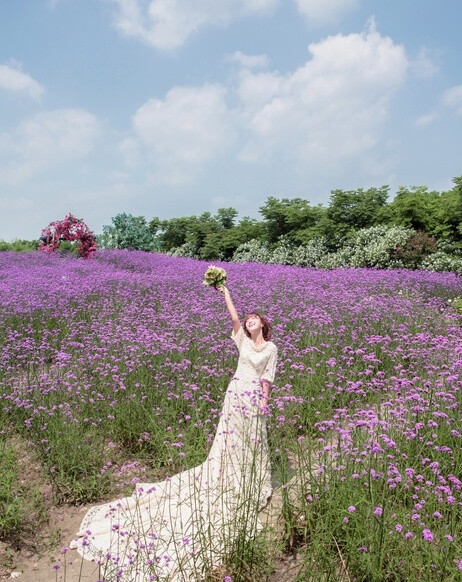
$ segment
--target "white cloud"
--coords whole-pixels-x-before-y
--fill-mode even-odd
[[[223,26],[250,13],[265,12],[272,9],[279,0],[197,0],[193,1],[189,0],[114,0],[119,8],[114,21],[115,25],[124,35],[134,37],[145,42],[158,49],[165,50],[171,50],[182,46],[190,36],[206,26]]]
[[[419,53],[416,59],[410,63],[411,68],[416,76],[422,78],[430,78],[436,75],[439,69],[438,65],[433,61],[430,55],[428,50],[426,48],[422,48]]]
[[[0,171],[0,181],[8,182],[13,184],[21,182],[44,170],[58,165],[65,160],[84,156],[92,150],[101,132],[100,124],[96,117],[83,110],[75,109],[62,109],[38,114],[33,118],[20,124],[13,132],[0,134],[0,154],[5,161]]]
[[[431,124],[435,121],[436,121],[438,117],[437,115],[433,113],[429,113],[421,116],[416,119],[415,124],[418,127],[425,127]]]
[[[145,149],[155,167],[156,175],[161,179],[170,183],[184,183],[190,181],[195,175],[200,166],[213,158],[225,149],[233,140],[234,134],[225,102],[225,89],[219,85],[205,85],[201,87],[177,87],[168,92],[164,100],[151,99],[137,110],[133,119],[133,124],[136,140],[131,139],[125,140],[121,147],[130,155],[131,163],[142,145]]]
[[[245,71],[242,76],[239,94],[242,101],[242,116],[249,129],[249,138],[241,153],[241,159],[247,161],[265,161],[273,155],[283,160],[297,160],[304,165],[326,163],[354,156],[371,149],[378,143],[387,114],[387,105],[391,96],[405,80],[408,62],[404,49],[389,38],[381,36],[372,25],[370,30],[362,34],[336,35],[309,46],[311,57],[303,66],[286,75],[266,72],[258,74]]]
[[[457,85],[445,91],[443,95],[443,103],[448,107],[454,110],[457,115],[462,115],[462,85]]]
[[[29,75],[16,68],[6,65],[0,65],[0,89],[18,93],[21,92],[25,93],[35,100],[39,100],[44,90],[42,86]]]
[[[239,64],[243,68],[247,69],[262,68],[266,68],[269,62],[266,54],[254,55],[249,55],[245,54],[240,51],[236,51],[230,56],[230,60]]]
[[[298,9],[302,14],[306,16],[309,21],[318,24],[325,24],[337,21],[342,16],[347,12],[351,11],[356,9],[359,3],[359,0],[295,0]]]
[[[369,30],[358,34],[332,36],[309,46],[310,57],[302,66],[284,75],[276,71],[255,71],[248,67],[267,64],[264,59],[248,60],[239,52],[234,59],[242,64],[235,89],[218,84],[195,87],[175,87],[162,99],[151,99],[137,110],[133,118],[133,133],[119,144],[127,163],[127,168],[147,165],[155,180],[178,185],[194,182],[204,166],[212,161],[219,162],[224,152],[242,162],[278,165],[298,171],[330,171],[337,163],[360,158],[356,163],[359,168],[362,159],[369,159],[372,166],[374,149],[379,144],[387,118],[390,98],[405,81],[409,64],[403,47],[377,32],[372,24]],[[234,108],[229,107],[225,99],[236,103]],[[381,167],[386,167],[387,160],[380,160]]]

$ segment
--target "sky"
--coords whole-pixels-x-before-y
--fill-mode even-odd
[[[390,201],[399,188],[425,185],[440,192],[452,188],[452,178],[462,175],[462,2],[458,0],[0,0],[0,240],[38,239],[42,228],[72,212],[98,234],[119,212],[166,219],[234,207],[240,215],[261,219],[259,209],[268,198],[302,198],[327,207],[332,190],[390,186]]]

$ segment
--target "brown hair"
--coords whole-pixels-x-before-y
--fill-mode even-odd
[[[244,331],[247,336],[251,338],[251,335],[246,328],[246,324],[248,319],[252,316],[257,316],[260,320],[263,326],[262,329],[262,334],[265,341],[269,341],[271,338],[271,325],[267,318],[257,311],[250,311],[245,317],[243,324]]]

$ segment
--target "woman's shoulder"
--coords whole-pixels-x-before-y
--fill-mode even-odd
[[[231,332],[231,336],[233,339],[240,336],[245,335],[244,331],[242,326],[240,326],[236,332],[234,329],[234,327]]]
[[[265,351],[265,353],[271,353],[276,352],[277,354],[277,347],[271,340],[267,340],[261,349]]]

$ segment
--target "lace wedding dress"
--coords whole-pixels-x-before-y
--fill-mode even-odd
[[[159,483],[139,484],[132,496],[91,508],[83,519],[78,536],[71,544],[84,558],[100,562],[105,581],[146,582],[153,580],[173,582],[201,581],[206,574],[219,566],[240,541],[254,537],[261,527],[257,514],[271,496],[271,484],[265,418],[259,411],[262,378],[273,382],[278,348],[270,341],[256,348],[241,328],[231,335],[239,350],[238,368],[227,389],[215,437],[208,456],[203,464],[175,475]]]

